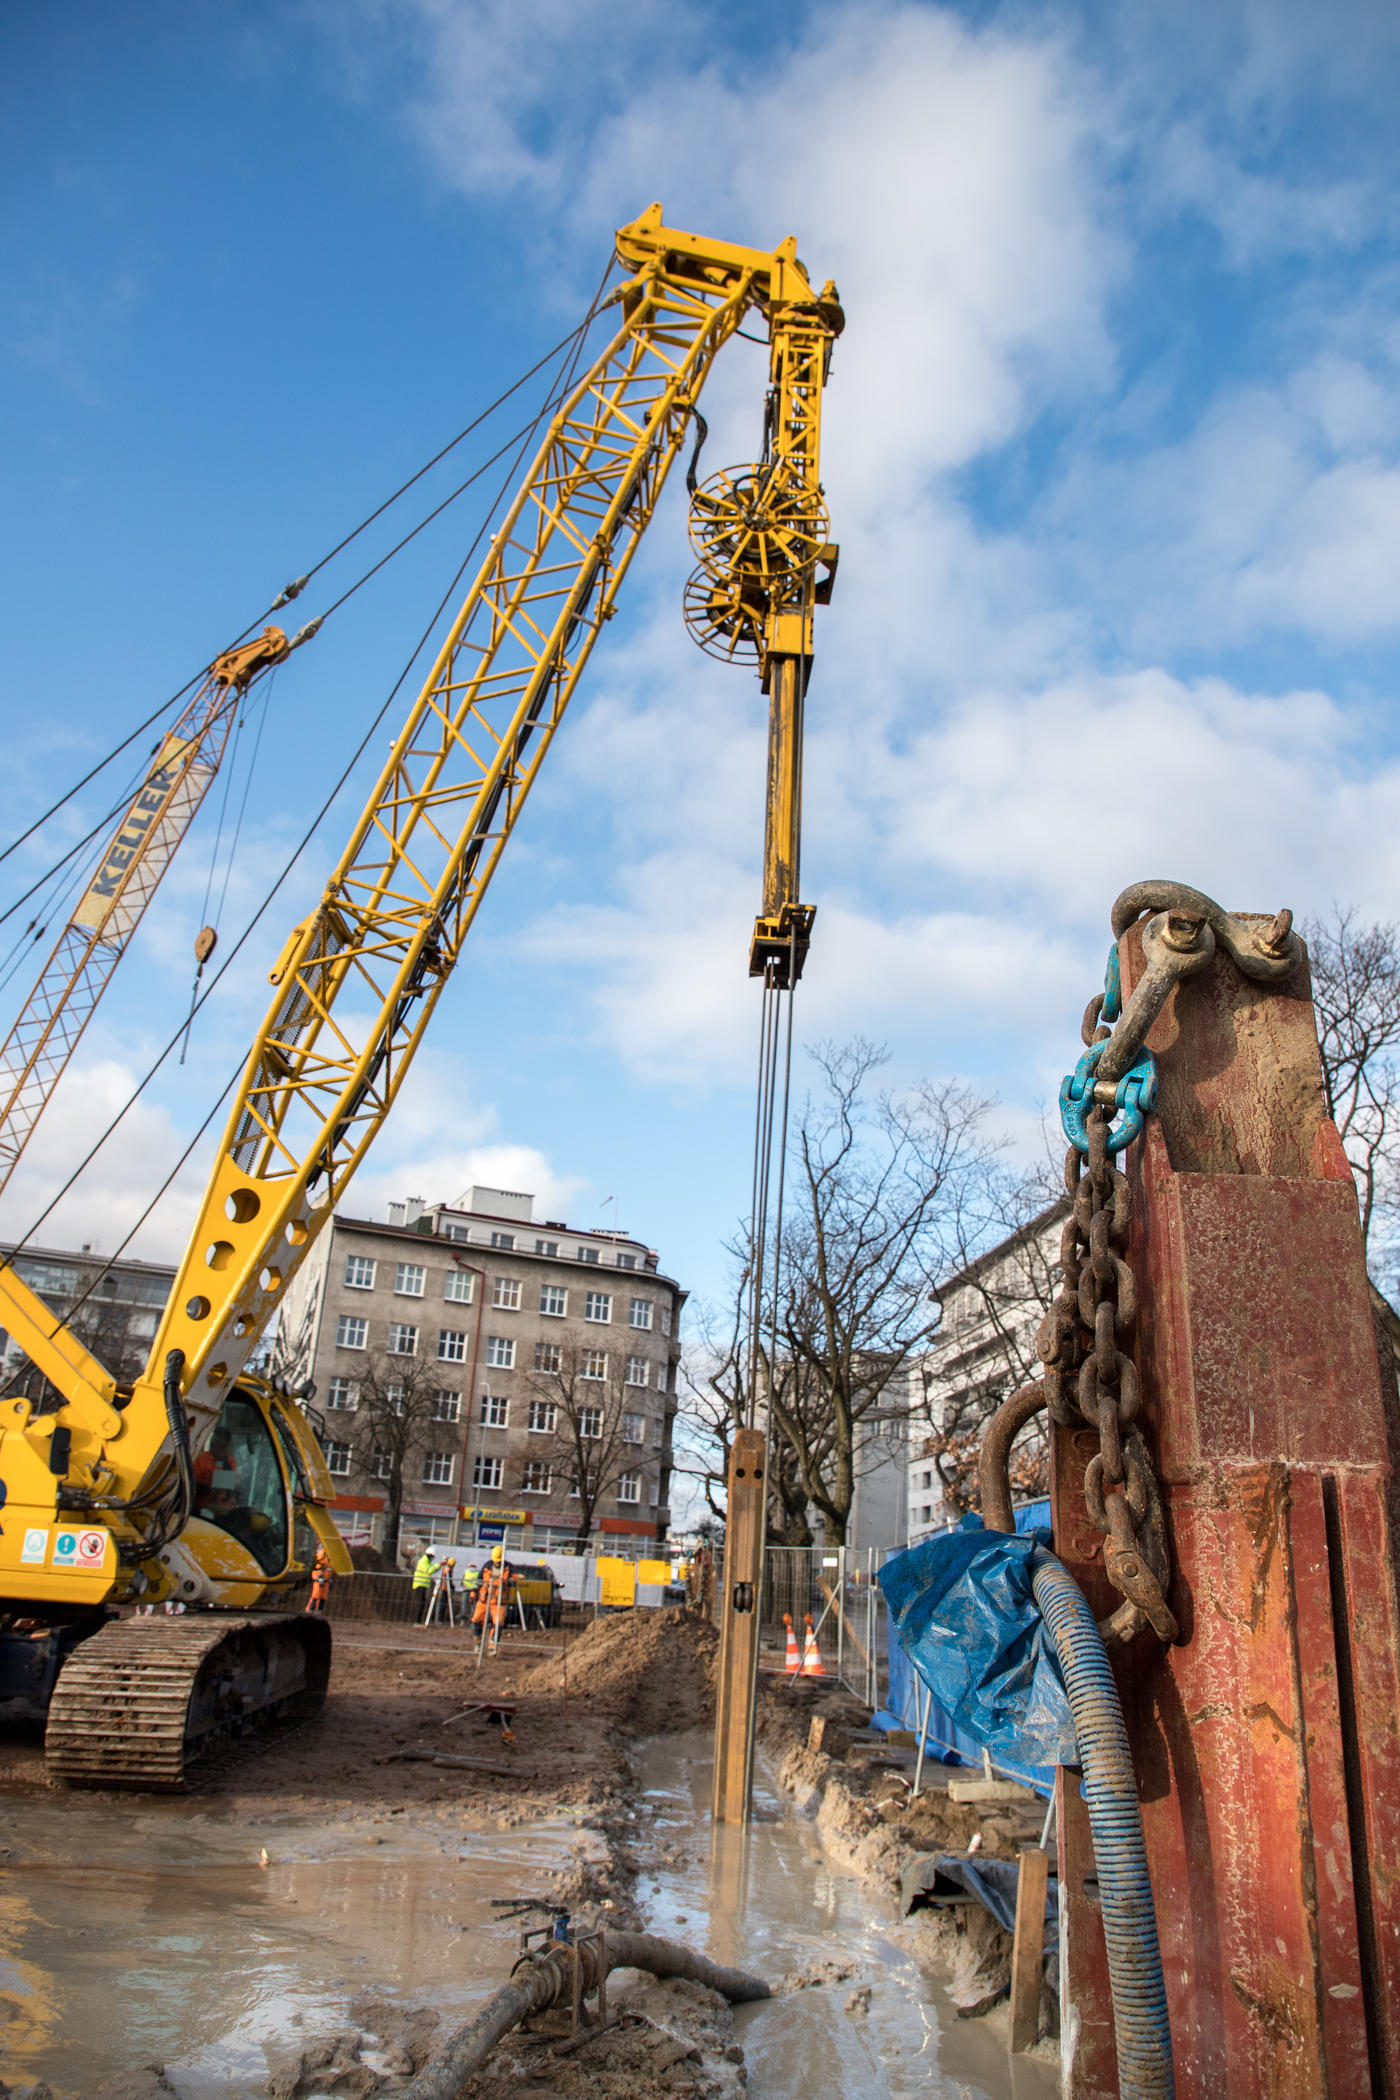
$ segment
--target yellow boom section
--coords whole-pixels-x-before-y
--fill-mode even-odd
[[[255,1045],[144,1382],[155,1385],[169,1348],[184,1350],[186,1400],[197,1417],[213,1412],[393,1103],[488,884],[651,517],[715,355],[752,307],[769,308],[777,281],[786,300],[814,297],[787,247],[772,254],[667,235],[658,207],[617,239],[624,262],[641,264],[612,294],[623,323],[559,408],[396,742],[317,911],[295,930],[272,975],[277,993]]]

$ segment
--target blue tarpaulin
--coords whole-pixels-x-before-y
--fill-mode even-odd
[[[1037,1542],[1028,1535],[1049,1520],[1044,1501],[1017,1510],[1018,1536],[987,1533],[975,1517],[893,1558],[879,1574],[889,1610],[889,1711],[876,1720],[917,1730],[924,1684],[932,1690],[925,1743],[933,1755],[978,1764],[985,1746],[998,1770],[1047,1793],[1053,1788],[1055,1764],[1075,1762],[1073,1727],[1056,1660],[1042,1635],[1040,1616],[1030,1590],[1030,1559]]]

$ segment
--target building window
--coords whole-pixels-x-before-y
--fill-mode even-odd
[[[471,1237],[469,1228],[461,1224],[455,1223],[447,1223],[438,1227],[441,1235],[454,1242],[469,1242]]]
[[[641,1415],[633,1413],[623,1414],[621,1422],[623,1443],[642,1445],[645,1435],[645,1418]]]
[[[474,1299],[475,1275],[470,1271],[454,1267],[447,1272],[444,1279],[444,1296],[447,1301],[470,1304]]]
[[[372,1478],[380,1482],[389,1482],[392,1477],[393,1456],[391,1451],[380,1447],[375,1447],[372,1454],[371,1469]]]
[[[509,1401],[503,1396],[487,1393],[482,1395],[480,1406],[480,1419],[483,1426],[493,1428],[505,1428],[508,1424]]]
[[[404,1356],[414,1356],[417,1352],[419,1331],[416,1325],[391,1322],[388,1328],[387,1353]]]
[[[423,1266],[405,1262],[399,1262],[396,1267],[394,1290],[396,1294],[420,1297],[424,1294],[426,1271]]]
[[[334,1477],[345,1477],[350,1473],[351,1446],[328,1438],[323,1447],[327,1470]]]
[[[522,1493],[548,1495],[552,1490],[552,1470],[548,1462],[543,1460],[524,1462],[522,1477]]]
[[[362,1350],[366,1348],[367,1319],[341,1314],[337,1321],[336,1344],[340,1347]]]
[[[627,1471],[620,1474],[618,1482],[617,1498],[620,1503],[636,1504],[640,1502],[640,1474],[634,1471]]]
[[[455,1455],[450,1452],[427,1452],[424,1457],[422,1478],[425,1485],[447,1486],[452,1484],[455,1470]]]
[[[553,1317],[564,1317],[567,1311],[567,1293],[563,1288],[552,1286],[542,1286],[539,1295],[539,1311],[541,1315]]]
[[[607,1377],[607,1352],[589,1349],[580,1350],[579,1361],[579,1375],[583,1380],[600,1381]]]
[[[486,1361],[489,1368],[514,1369],[515,1353],[515,1341],[513,1337],[487,1336]]]
[[[585,1297],[584,1317],[586,1322],[601,1323],[610,1323],[612,1299],[609,1293],[589,1291]]]
[[[513,1251],[515,1247],[515,1235],[494,1230],[490,1234],[490,1246],[501,1251]]]
[[[623,1252],[618,1252],[615,1258],[617,1267],[624,1269],[636,1269],[638,1260],[634,1254]]]
[[[632,1355],[627,1358],[625,1382],[630,1386],[645,1387],[649,1384],[649,1376],[650,1366],[647,1358],[640,1355]]]
[[[536,1238],[534,1250],[537,1255],[558,1258],[559,1246],[557,1241]]]
[[[598,1407],[583,1407],[578,1410],[577,1419],[578,1434],[581,1439],[596,1440],[601,1439],[603,1427],[603,1410]]]
[[[405,1389],[402,1383],[387,1383],[384,1389],[384,1399],[389,1411],[401,1419],[405,1412]]]
[[[376,1269],[376,1260],[362,1256],[352,1255],[346,1258],[344,1282],[347,1289],[368,1290],[374,1288]]]
[[[632,1328],[643,1330],[650,1330],[652,1326],[652,1300],[634,1297],[630,1300],[629,1323]]]
[[[577,1261],[598,1264],[600,1254],[596,1248],[583,1246],[579,1246],[575,1251]]]
[[[354,1382],[343,1376],[336,1376],[329,1380],[326,1404],[329,1411],[355,1411],[358,1406],[358,1391]]]
[[[663,1449],[666,1435],[666,1422],[660,1418],[655,1418],[653,1422],[653,1430],[652,1447],[654,1451],[659,1452]]]
[[[512,1278],[498,1277],[493,1280],[492,1306],[499,1309],[519,1310],[521,1298],[521,1287],[519,1281]]]
[[[501,1487],[503,1476],[503,1460],[499,1457],[478,1457],[474,1463],[473,1476],[473,1484],[475,1488],[496,1490]]]
[[[461,1406],[460,1392],[454,1390],[440,1389],[433,1394],[431,1406],[431,1419],[435,1421],[455,1423],[460,1420]]]
[[[437,1352],[439,1360],[457,1362],[465,1361],[467,1336],[465,1331],[455,1330],[441,1330],[438,1339]]]
[[[533,1368],[536,1372],[558,1374],[561,1368],[561,1345],[538,1342],[534,1346]]]
[[[672,1334],[673,1314],[672,1307],[668,1304],[663,1304],[661,1311],[661,1332],[668,1337]]]
[[[551,1433],[555,1430],[557,1410],[554,1403],[536,1399],[529,1402],[528,1428],[532,1433]]]

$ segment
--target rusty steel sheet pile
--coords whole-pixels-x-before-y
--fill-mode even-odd
[[[1103,1492],[1103,1439],[1073,1408],[1052,1409],[1052,1495],[1056,1551],[1121,1639],[1110,1645],[1133,1754],[1167,1984],[1177,2092],[1185,2100],[1307,2100],[1400,2095],[1400,1631],[1389,1498],[1397,1410],[1382,1381],[1355,1191],[1336,1128],[1327,1117],[1306,956],[1283,915],[1227,914],[1179,886],[1144,883],[1125,893],[1115,914],[1124,1015],[1169,938],[1190,962],[1171,979],[1144,1039],[1157,1067],[1157,1107],[1128,1151],[1121,1251],[1098,1229],[1081,1262],[1136,1293],[1133,1320],[1117,1324],[1135,1388],[1115,1491]],[[1058,1788],[1069,2100],[1108,2100],[1119,2088],[1095,1863],[1075,1774]],[[1215,924],[1289,966],[1247,976]]]

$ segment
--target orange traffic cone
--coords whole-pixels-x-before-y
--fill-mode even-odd
[[[786,1630],[786,1650],[785,1673],[790,1676],[800,1674],[802,1670],[802,1656],[797,1640],[791,1615],[784,1613],[783,1619]]]
[[[825,1675],[811,1616],[809,1613],[806,1617],[806,1629],[801,1670],[803,1677],[820,1677]]]

